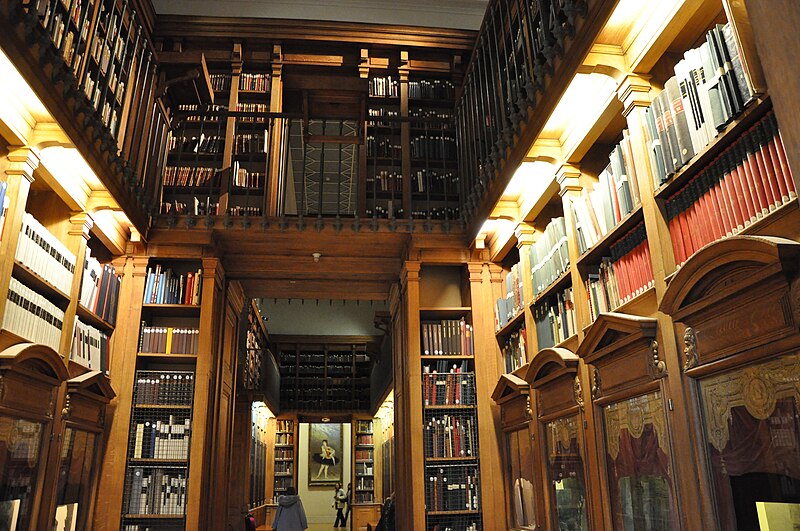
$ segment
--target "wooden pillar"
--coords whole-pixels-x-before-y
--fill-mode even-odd
[[[410,123],[404,120],[401,124],[401,151],[402,157],[401,161],[402,181],[402,201],[405,217],[412,218],[412,189],[410,135]],[[409,74],[410,72],[408,51],[401,51],[400,66],[398,69],[399,75],[400,116],[407,119],[409,115]]]
[[[281,179],[282,163],[280,155],[282,143],[290,140],[283,138],[285,124],[283,119],[275,119],[273,126],[270,142],[269,166],[267,174],[268,177],[265,184],[267,197],[267,209],[264,215],[275,216],[284,208],[280,203],[282,199],[280,179]],[[273,45],[271,79],[270,112],[282,112],[283,79],[282,74],[282,50],[281,45]],[[288,174],[283,177],[288,178]]]
[[[475,379],[477,402],[479,449],[481,488],[481,504],[483,515],[483,530],[489,531],[505,529],[505,513],[495,507],[496,501],[495,487],[503,484],[504,479],[498,434],[502,433],[499,407],[490,398],[498,379],[504,372],[494,330],[494,295],[492,291],[493,279],[500,277],[500,268],[483,262],[470,262],[468,266],[472,315],[473,334],[475,346]]]
[[[9,153],[6,157],[5,172],[5,180],[7,184],[6,194],[10,200],[5,222],[3,237],[0,243],[0,255],[3,259],[0,263],[0,293],[7,294],[12,273],[22,220],[31,186],[34,180],[34,171],[39,167],[39,157],[32,149],[25,147],[11,147]],[[0,304],[0,324],[2,324],[6,306],[4,299]]]
[[[228,526],[234,529],[242,528],[243,516],[249,510],[250,496],[250,480],[253,464],[250,459],[252,439],[252,401],[241,394],[236,398],[233,417],[230,471],[228,482]]]
[[[74,325],[77,318],[76,313],[80,299],[82,278],[86,253],[87,243],[90,237],[90,231],[93,225],[93,220],[90,214],[83,212],[75,212],[69,218],[68,241],[64,243],[70,252],[76,255],[75,267],[70,294],[70,302],[65,312],[59,351],[64,356],[65,364],[69,361]]]
[[[532,311],[531,304],[534,298],[531,274],[530,249],[537,239],[537,230],[531,225],[524,222],[520,222],[515,229],[515,233],[520,259],[520,273],[522,277],[524,303],[526,338],[526,361],[530,361],[537,350],[538,339],[536,335],[536,330],[534,316]]]
[[[671,404],[667,412],[672,440],[671,447],[675,465],[673,485],[698,485],[700,496],[695,489],[675,488],[684,529],[712,529],[715,523],[712,491],[705,474],[698,474],[694,464],[702,443],[700,434],[691,420],[693,399],[690,391],[683,385],[681,377],[681,358],[675,336],[672,318],[659,310],[655,315],[658,325],[657,341],[661,359],[666,362],[668,375],[665,381],[666,394],[664,404]],[[654,184],[650,166],[649,149],[645,141],[646,118],[645,113],[657,91],[653,90],[648,80],[635,74],[624,77],[618,88],[618,97],[622,103],[630,135],[634,164],[638,174],[645,177],[638,181],[655,282],[656,299],[658,304],[662,301],[666,288],[665,277],[675,270],[676,264],[667,223],[654,197]]]

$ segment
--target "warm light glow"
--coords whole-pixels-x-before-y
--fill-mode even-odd
[[[375,414],[375,418],[380,419],[384,424],[393,423],[394,413],[394,393],[392,389]]]
[[[257,415],[267,419],[270,418],[274,418],[275,416],[274,414],[264,402],[260,401],[257,401],[252,403],[252,410],[254,415]]]
[[[582,74],[578,73],[574,77],[568,88],[562,96],[558,104],[545,125],[540,137],[558,139],[562,145],[566,144],[579,126],[586,127],[587,124],[594,124],[605,109],[610,98],[616,97],[616,83],[611,77],[600,74]]]
[[[500,199],[507,200],[515,200],[519,204],[531,201],[537,201],[548,188],[554,177],[554,168],[552,164],[542,161],[534,161],[530,162],[523,162],[514,174]]]
[[[99,190],[103,189],[102,183],[77,149],[71,147],[55,146],[44,148],[40,154],[41,162],[55,178],[67,188],[67,183],[71,181],[75,181],[82,184],[92,190]]]
[[[0,100],[0,121],[18,138],[9,138],[8,141],[14,143],[26,143],[37,123],[52,122],[53,118],[16,68],[6,55],[0,49],[0,78],[3,84],[3,96]]]

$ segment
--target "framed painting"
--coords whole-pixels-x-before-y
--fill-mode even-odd
[[[343,473],[342,459],[343,455],[343,440],[342,425],[333,423],[310,423],[309,428],[309,459],[308,464],[309,476],[308,483],[309,487],[316,486],[328,486],[342,481]]]

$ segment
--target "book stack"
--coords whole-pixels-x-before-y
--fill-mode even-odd
[[[399,84],[397,79],[390,76],[383,77],[374,77],[370,79],[369,86],[369,97],[390,97],[394,98],[399,97]]]
[[[175,354],[197,354],[199,343],[199,329],[193,328],[151,327],[142,322],[139,344],[139,352],[152,353]]]
[[[445,80],[421,80],[419,81],[409,81],[408,86],[409,93],[408,95],[409,99],[445,100],[450,100],[454,98],[455,92],[455,88],[452,82]]]
[[[269,110],[268,105],[263,103],[250,103],[238,102],[236,108],[236,112],[266,114]],[[246,117],[239,117],[239,121],[247,123],[264,122],[264,117],[244,116]]]
[[[294,434],[290,432],[291,433],[277,433],[276,436],[275,444],[282,445],[293,445],[293,438]]]
[[[80,296],[81,305],[112,325],[116,324],[117,305],[121,283],[121,277],[117,275],[114,267],[109,264],[100,264],[98,260],[91,256],[91,250],[87,246]]]
[[[374,469],[372,465],[368,462],[362,463],[356,463],[356,477],[365,476],[372,476],[374,473]]]
[[[423,365],[423,373],[429,373],[444,374],[454,372],[462,374],[473,372],[471,360],[462,360],[457,364],[447,359],[443,359],[432,361],[427,359]]]
[[[655,99],[646,113],[646,140],[650,149],[650,157],[655,185],[659,186],[709,144],[726,125],[739,115],[754,98],[749,89],[732,30],[729,24],[722,25],[718,24],[707,33],[706,40],[700,47],[685,52],[684,57],[674,68],[675,75],[666,82],[664,90]]]
[[[265,92],[269,91],[270,87],[270,75],[265,73],[252,74],[250,73],[240,73],[239,90]]]
[[[595,320],[599,313],[612,311],[645,291],[654,285],[654,277],[644,224],[640,223],[610,247],[611,257],[603,257],[597,273],[588,275],[585,285],[586,295],[589,302],[591,321]]]
[[[495,309],[495,320],[496,330],[503,328],[506,324],[522,311],[524,310],[525,304],[522,282],[521,265],[518,263],[512,266],[510,271],[505,278],[505,297],[497,299]]]
[[[210,78],[212,87],[214,91],[226,91],[230,90],[231,84],[231,74],[210,74]]]
[[[390,171],[382,170],[372,177],[367,177],[367,184],[368,192],[375,190],[375,191],[386,192],[402,192],[402,183],[403,179],[402,174],[394,171]]]
[[[564,341],[576,333],[576,323],[575,310],[572,286],[550,297],[541,304],[537,304],[533,312],[535,321],[538,345],[539,349],[551,347]]]
[[[0,242],[2,241],[4,233],[5,223],[7,213],[10,202],[10,198],[7,194],[7,182],[3,181],[0,181]]]
[[[429,169],[420,169],[415,172],[412,182],[413,186],[412,192],[417,193],[427,193],[443,195],[448,194],[455,198],[458,193],[457,189],[458,181],[457,175],[451,171],[445,171]]]
[[[202,269],[198,269],[196,273],[190,272],[186,274],[177,275],[169,268],[163,269],[160,263],[153,268],[148,268],[147,276],[143,300],[144,304],[165,304],[188,305],[200,305],[202,275]]]
[[[474,418],[474,413],[462,414],[448,413],[437,415],[426,415],[426,420],[424,437],[427,458],[441,458],[477,456],[477,435],[476,428],[477,424]]]
[[[133,467],[129,472],[132,476],[128,499],[127,514],[134,515],[184,515],[186,508],[187,473],[186,468],[153,468]],[[126,528],[140,528],[140,526],[126,526]]]
[[[46,345],[58,352],[64,317],[64,312],[44,297],[20,282],[12,276],[10,280],[5,311],[2,328],[30,341]]]
[[[183,461],[188,459],[191,430],[191,418],[179,418],[174,415],[169,415],[167,419],[156,418],[159,414],[153,414],[152,418],[146,419],[140,415],[131,434],[134,440],[131,457],[135,459],[151,459],[175,461]]]
[[[282,432],[293,432],[294,428],[294,423],[292,420],[280,419],[276,421],[277,431]]]
[[[505,372],[509,373],[513,372],[522,366],[527,362],[527,334],[525,326],[511,333],[503,342],[501,346],[501,350],[505,363]]]
[[[355,487],[357,491],[365,491],[369,490],[369,491],[373,490],[374,486],[374,478],[360,477],[362,478],[357,478],[356,485]]]
[[[192,405],[194,374],[185,372],[168,372],[162,373],[150,371],[138,371],[135,387],[135,404],[140,405],[171,405],[188,406]]]
[[[410,144],[410,153],[412,159],[431,159],[433,160],[454,159],[456,155],[456,146],[454,137],[448,134],[444,135],[437,135],[423,134],[412,138]]]
[[[399,162],[402,156],[402,148],[397,139],[383,137],[376,139],[375,135],[367,135],[366,139],[367,151],[367,157],[390,158],[395,159]]]
[[[442,466],[429,469],[425,472],[428,476],[428,485],[426,491],[426,504],[428,511],[440,512],[445,511],[462,511],[479,510],[479,495],[477,470],[473,467],[449,466]],[[475,527],[471,525],[465,528],[458,528],[468,530]],[[451,528],[444,526],[440,526],[441,531]]]
[[[463,355],[474,356],[473,326],[462,320],[443,320],[439,322],[422,322],[423,355],[440,355],[444,356]]]
[[[162,202],[160,206],[160,214],[167,214],[173,213],[179,215],[191,214],[196,216],[215,215],[219,215],[219,203],[211,200],[210,196],[200,200],[196,195],[188,203],[179,201]]]
[[[108,369],[109,336],[89,325],[83,323],[76,318],[69,359],[91,370],[98,370],[106,373]]]
[[[263,188],[265,180],[265,172],[253,172],[241,167],[239,161],[233,161],[233,186],[241,188],[254,188],[259,189]]]
[[[269,135],[265,129],[264,133],[245,133],[235,135],[233,149],[234,154],[267,153],[267,146]]]
[[[252,216],[257,217],[262,215],[263,211],[262,207],[252,206],[235,205],[228,208],[228,214],[231,216]]]
[[[293,449],[285,448],[275,448],[275,459],[280,460],[293,459]]]
[[[372,434],[367,434],[357,433],[356,438],[356,445],[374,445],[374,438]]]
[[[579,248],[581,254],[594,245],[628,214],[641,204],[638,184],[633,161],[628,131],[624,130],[622,142],[610,153],[610,163],[600,174],[591,191],[584,189],[580,197],[571,198],[571,205],[576,223],[576,230]]]
[[[164,170],[163,182],[163,186],[186,187],[215,187],[219,186],[218,170],[216,168],[195,166],[166,166]]]
[[[293,475],[293,462],[287,461],[280,461],[275,463],[275,474],[281,476],[288,476]]]
[[[369,420],[358,420],[357,422],[356,429],[357,433],[366,434],[371,434],[373,431],[373,421]]]
[[[474,375],[470,373],[461,373],[460,367],[453,365],[448,372],[430,372],[427,365],[423,370],[423,397],[425,406],[464,405],[475,405],[475,388]]]
[[[370,462],[374,460],[374,449],[357,449],[354,456],[356,460],[362,462],[366,461],[370,461]]]
[[[564,217],[559,217],[551,220],[543,233],[530,248],[529,253],[533,291],[535,297],[542,293],[546,288],[560,277],[569,267],[569,253],[567,245],[566,228]]]
[[[215,154],[222,153],[226,137],[218,135],[207,135],[203,132],[198,135],[188,136],[170,136],[168,146],[170,153],[186,153],[209,154]]]
[[[383,107],[368,108],[368,115],[370,118],[381,117],[388,117],[395,118],[399,116],[399,110],[387,109]],[[387,127],[398,126],[399,122],[395,121],[381,120],[369,120],[366,125],[370,126]]]
[[[678,265],[683,264],[692,254],[703,246],[718,239],[737,233],[784,204],[797,200],[797,194],[774,113],[770,112],[729,147],[666,201],[666,211],[675,259]]]
[[[76,257],[54,236],[30,214],[26,212],[23,216],[18,245],[16,251],[15,259],[64,293],[68,295],[71,291],[72,279],[75,271]]]

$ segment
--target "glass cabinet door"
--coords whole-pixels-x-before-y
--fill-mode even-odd
[[[602,409],[606,440],[606,463],[614,529],[629,531],[669,531],[677,528],[675,516],[677,511],[674,502],[670,452],[661,392],[657,391],[607,405]]]
[[[0,530],[19,531],[30,529],[31,511],[37,486],[38,467],[43,461],[40,456],[44,424],[10,417],[0,417]]]
[[[512,522],[515,529],[534,529],[536,525],[534,484],[531,440],[527,428],[507,433],[506,438],[508,461],[508,490],[510,494],[512,513]]]
[[[578,416],[569,416],[546,423],[548,463],[548,478],[551,490],[551,495],[555,504],[557,522],[559,531],[589,531],[588,525],[584,473],[581,448],[578,441]]]
[[[64,431],[64,439],[59,464],[59,472],[56,503],[56,511],[54,518],[56,531],[72,531],[86,528],[92,486],[92,471],[94,464],[95,449],[97,436],[93,433],[68,427]]]

